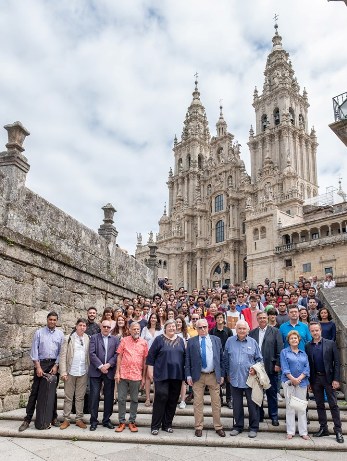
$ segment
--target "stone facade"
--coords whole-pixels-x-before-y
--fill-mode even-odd
[[[100,314],[105,307],[114,307],[123,296],[152,295],[155,289],[153,271],[120,249],[116,243],[117,232],[113,224],[114,208],[109,204],[104,207],[104,223],[100,226],[99,234],[86,227],[24,186],[29,167],[22,145],[25,137],[29,134],[20,123],[6,126],[9,136],[7,151],[0,153],[0,409],[7,410],[17,407],[24,403],[30,384],[32,372],[32,363],[28,354],[34,333],[37,328],[46,324],[47,313],[53,309],[59,313],[59,326],[68,333],[78,317],[86,317],[86,309],[93,306]]]
[[[339,287],[332,289],[320,290],[319,296],[323,302],[328,308],[331,313],[336,324],[337,334],[337,343],[339,351],[341,364],[341,376],[340,380],[341,388],[344,394],[346,400],[347,398],[347,313],[347,287]]]
[[[159,232],[157,236],[159,277],[168,277],[174,286],[183,286],[188,289],[205,285],[210,287],[216,280],[222,284],[247,280],[250,285],[263,282],[265,276],[276,279],[296,280],[299,274],[324,276],[324,272],[332,270],[335,279],[341,283],[347,281],[344,265],[347,256],[346,235],[347,204],[345,194],[340,189],[340,204],[336,205],[334,200],[324,200],[318,193],[316,154],[318,145],[315,130],[308,125],[308,96],[306,90],[301,91],[288,54],[282,47],[282,40],[276,27],[272,49],[268,56],[264,73],[265,78],[261,94],[255,87],[253,98],[255,113],[255,129],[251,126],[248,143],[251,161],[251,175],[247,173],[240,155],[240,147],[228,129],[221,106],[215,136],[211,137],[206,114],[196,82],[192,102],[188,108],[180,141],[174,140],[174,169],[170,171],[168,181],[169,197],[168,206],[159,222]],[[139,236],[135,258],[144,261],[148,259],[149,249]]]

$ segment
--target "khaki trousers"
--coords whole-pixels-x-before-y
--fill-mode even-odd
[[[86,392],[88,377],[87,373],[82,376],[73,376],[68,373],[68,378],[64,385],[64,393],[65,395],[64,400],[64,404],[63,415],[65,419],[69,420],[72,407],[73,396],[75,395],[76,416],[76,420],[79,420],[83,418],[84,397]]]
[[[209,391],[211,398],[211,402],[213,421],[214,426],[215,430],[223,429],[220,418],[221,412],[220,389],[220,385],[217,383],[215,373],[206,374],[201,373],[200,379],[193,384],[194,400],[194,406],[195,428],[197,430],[203,430],[204,415],[203,417],[204,400],[204,391],[206,386],[208,386]]]

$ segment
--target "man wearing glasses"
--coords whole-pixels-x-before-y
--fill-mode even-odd
[[[104,383],[104,409],[102,422],[103,426],[113,430],[115,426],[109,421],[113,411],[113,406],[115,382],[114,378],[117,360],[117,356],[116,352],[118,348],[120,341],[118,337],[110,335],[111,321],[103,320],[101,327],[101,333],[94,335],[90,338],[90,365],[89,369],[90,385],[90,408],[91,412],[90,425],[90,430],[95,431],[98,424],[98,411],[100,396],[101,384]]]
[[[224,380],[223,353],[221,340],[216,336],[210,336],[208,333],[208,325],[206,319],[200,319],[196,322],[197,326],[198,336],[189,339],[186,352],[186,375],[188,385],[193,386],[194,400],[195,436],[202,437],[202,433],[204,420],[203,410],[204,406],[204,390],[207,385],[211,398],[211,404],[213,420],[213,424],[216,432],[220,437],[225,437],[225,433],[222,426],[220,416],[221,412],[220,387]]]
[[[187,332],[188,332],[190,338],[191,338],[198,335],[198,331],[196,326],[198,319],[199,321],[199,316],[197,313],[193,313],[191,317],[191,322],[188,326]]]
[[[76,418],[76,426],[85,429],[87,427],[83,420],[84,414],[83,415],[84,399],[87,387],[89,362],[89,337],[85,332],[87,327],[85,319],[79,318],[76,323],[75,331],[70,335],[65,338],[60,355],[60,369],[61,377],[64,382],[64,410],[63,412],[64,420],[60,427],[63,430],[70,426],[70,415],[72,407],[72,402],[75,394]]]

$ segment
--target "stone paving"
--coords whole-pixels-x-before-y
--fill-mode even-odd
[[[2,459],[8,461],[20,461],[53,460],[62,459],[66,461],[163,461],[210,461],[216,459],[220,461],[234,461],[257,460],[261,457],[261,461],[305,461],[310,460],[325,461],[329,455],[326,448],[321,451],[301,451],[286,449],[264,449],[260,450],[252,448],[188,446],[176,445],[148,444],[112,443],[108,442],[100,443],[85,441],[19,438],[2,437],[0,441],[0,451]],[[334,461],[346,461],[347,456],[345,452],[333,452]]]

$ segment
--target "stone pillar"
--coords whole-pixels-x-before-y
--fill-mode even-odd
[[[22,146],[26,137],[30,135],[29,131],[18,121],[4,126],[8,133],[8,142],[6,145],[7,151],[1,152],[0,155],[0,178],[3,185],[2,195],[5,200],[10,202],[14,202],[18,201],[21,192],[25,186],[26,176],[30,168],[26,157],[21,153],[25,150]]]
[[[146,262],[147,267],[151,269],[153,273],[153,282],[155,286],[157,286],[158,278],[157,254],[157,251],[158,247],[156,243],[153,239],[153,235],[154,234],[150,233],[150,237],[147,243],[147,245],[149,248],[149,257],[147,263]]]
[[[110,252],[110,254],[116,245],[116,240],[118,233],[117,229],[113,225],[114,221],[113,218],[116,211],[112,204],[109,203],[102,208],[104,212],[104,217],[103,222],[105,223],[101,225],[98,230],[98,234],[105,238],[108,244]]]
[[[188,289],[188,268],[187,266],[188,264],[186,255],[184,258],[183,271],[183,276],[184,288],[187,289]]]

